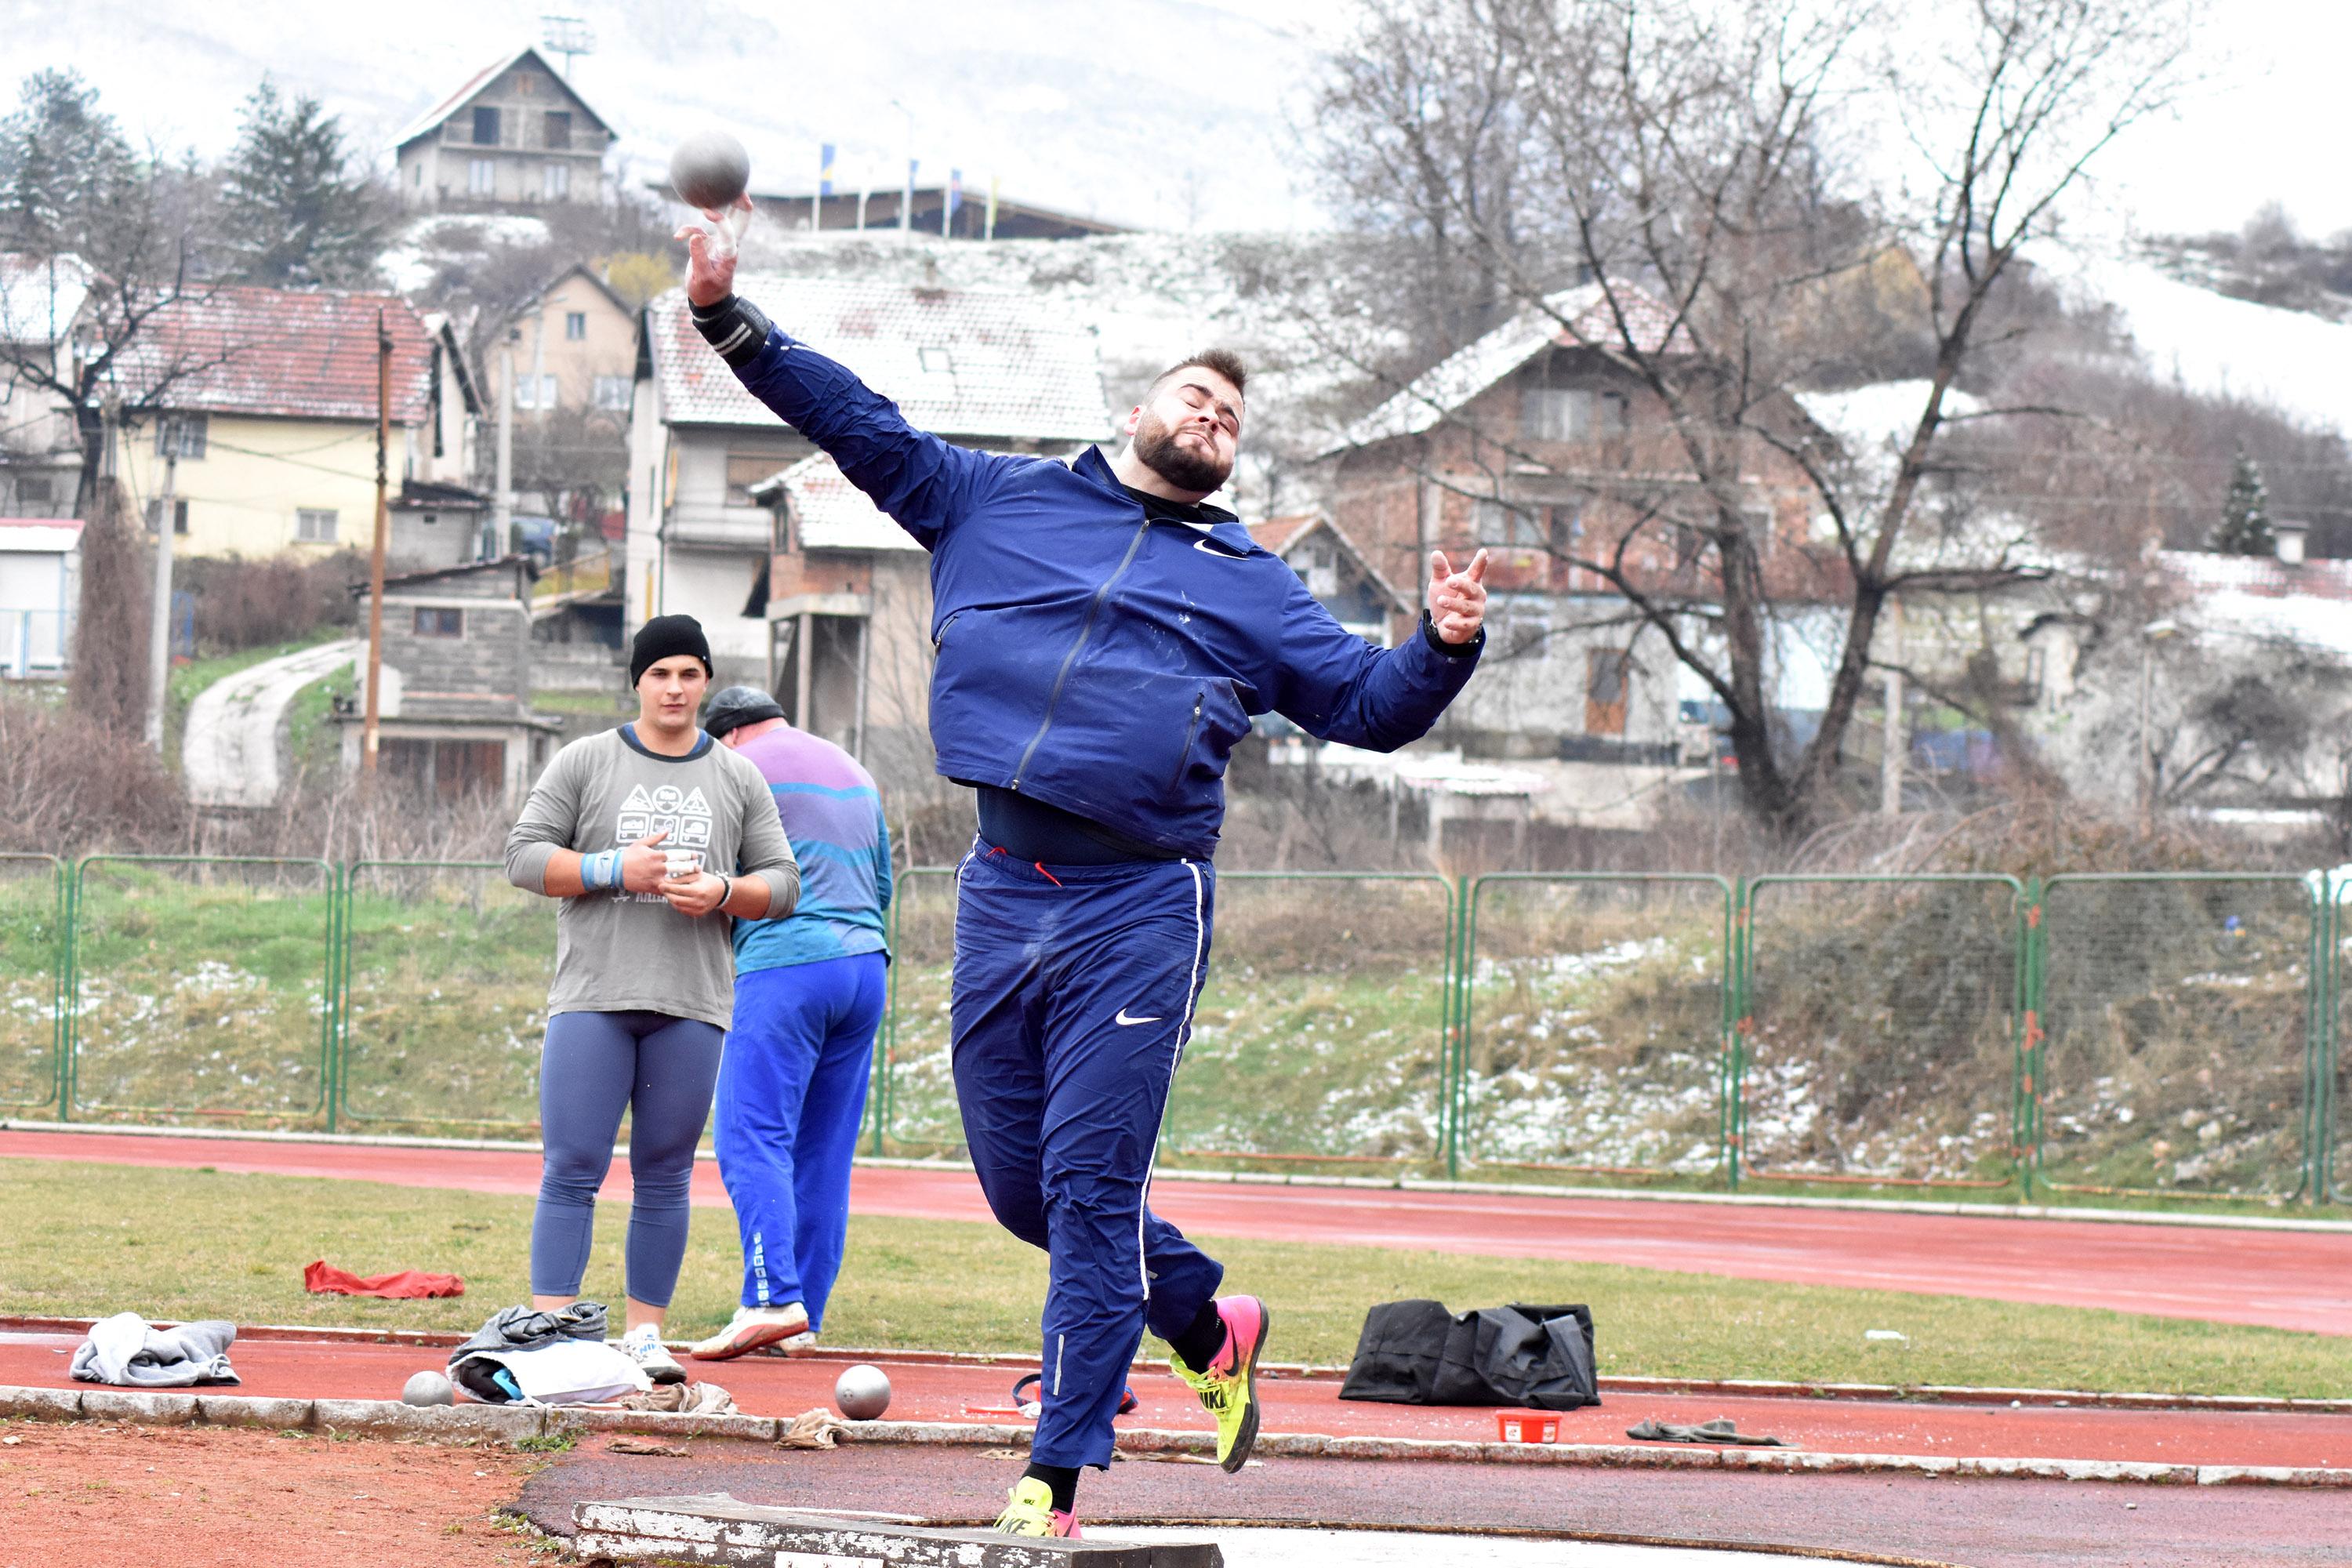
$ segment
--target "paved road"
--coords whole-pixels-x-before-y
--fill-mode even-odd
[[[1205,1236],[1357,1245],[1646,1267],[1686,1273],[2097,1308],[2352,1336],[2352,1234],[1650,1201],[1260,1185],[1162,1179],[1153,1189],[1153,1207],[1181,1226]],[[529,1152],[0,1130],[0,1155],[323,1177],[514,1194],[536,1192],[540,1159]],[[985,1222],[991,1217],[968,1171],[861,1167],[853,1179],[852,1207],[860,1214]],[[706,1160],[696,1169],[694,1203],[727,1206],[715,1166]],[[629,1189],[625,1162],[616,1162],[604,1195],[625,1202]]]
[[[191,801],[197,805],[262,808],[274,805],[283,784],[278,732],[289,704],[300,690],[352,661],[362,644],[349,639],[302,649],[251,667],[217,681],[197,695],[189,710],[183,740],[183,772]]]

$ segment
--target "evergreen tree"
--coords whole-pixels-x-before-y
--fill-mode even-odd
[[[299,95],[289,103],[267,78],[247,100],[240,140],[221,170],[221,216],[229,269],[241,280],[278,287],[352,286],[370,282],[393,227],[392,203],[363,169],[354,171],[338,117],[326,114],[318,100]]]
[[[2268,513],[2267,490],[2256,464],[2242,450],[2236,455],[2232,476],[2224,501],[2221,521],[2212,533],[2210,546],[2220,553],[2242,555],[2268,555],[2275,552],[2275,539]]]
[[[0,248],[47,258],[73,252],[104,268],[139,192],[142,168],[112,117],[98,110],[97,94],[74,70],[42,69],[26,77],[20,86],[18,109],[0,122]]]

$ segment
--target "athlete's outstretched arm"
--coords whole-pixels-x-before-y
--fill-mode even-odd
[[[1470,679],[1484,646],[1484,555],[1466,573],[1453,573],[1439,556],[1434,560],[1427,609],[1420,626],[1397,647],[1381,650],[1342,626],[1300,582],[1294,582],[1282,614],[1280,673],[1273,707],[1318,738],[1370,750],[1390,752],[1423,736]]]
[[[706,230],[691,226],[678,233],[690,251],[687,291],[697,329],[754,395],[831,457],[845,475],[926,549],[935,549],[942,533],[986,496],[1006,460],[955,446],[909,426],[894,403],[872,390],[848,369],[782,331],[755,305],[733,294],[736,258],[730,250],[714,253]]]

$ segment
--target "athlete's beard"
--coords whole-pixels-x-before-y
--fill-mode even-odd
[[[1180,489],[1206,495],[1224,484],[1233,465],[1197,447],[1182,445],[1166,424],[1148,409],[1139,421],[1133,443],[1134,453],[1145,466]]]

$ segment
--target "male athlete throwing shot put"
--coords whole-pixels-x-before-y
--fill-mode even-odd
[[[1110,1463],[1113,1416],[1144,1327],[1171,1344],[1173,1368],[1217,1418],[1219,1460],[1238,1471],[1258,1429],[1255,1384],[1270,1315],[1253,1296],[1213,1297],[1223,1270],[1148,1207],[1148,1185],[1160,1118],[1209,959],[1223,773],[1253,714],[1277,710],[1314,735],[1385,752],[1421,737],[1471,676],[1482,642],[1484,555],[1458,574],[1435,555],[1421,631],[1385,651],[1342,629],[1285,563],[1256,545],[1231,514],[1202,504],[1230,475],[1244,416],[1244,367],[1226,352],[1203,353],[1162,373],[1126,420],[1129,443],[1110,461],[1091,448],[1071,463],[966,451],[908,426],[895,405],[732,295],[734,259],[690,228],[688,293],[698,328],[749,390],[831,456],[847,477],[933,554],[935,668],[929,721],[940,773],[978,789],[979,836],[960,870],[951,1021],[953,1070],[970,1152],[992,1212],[1011,1232],[1049,1252],[1041,1406],[1028,1465],[997,1525],[1013,1534],[1074,1536],[1077,1470]]]

